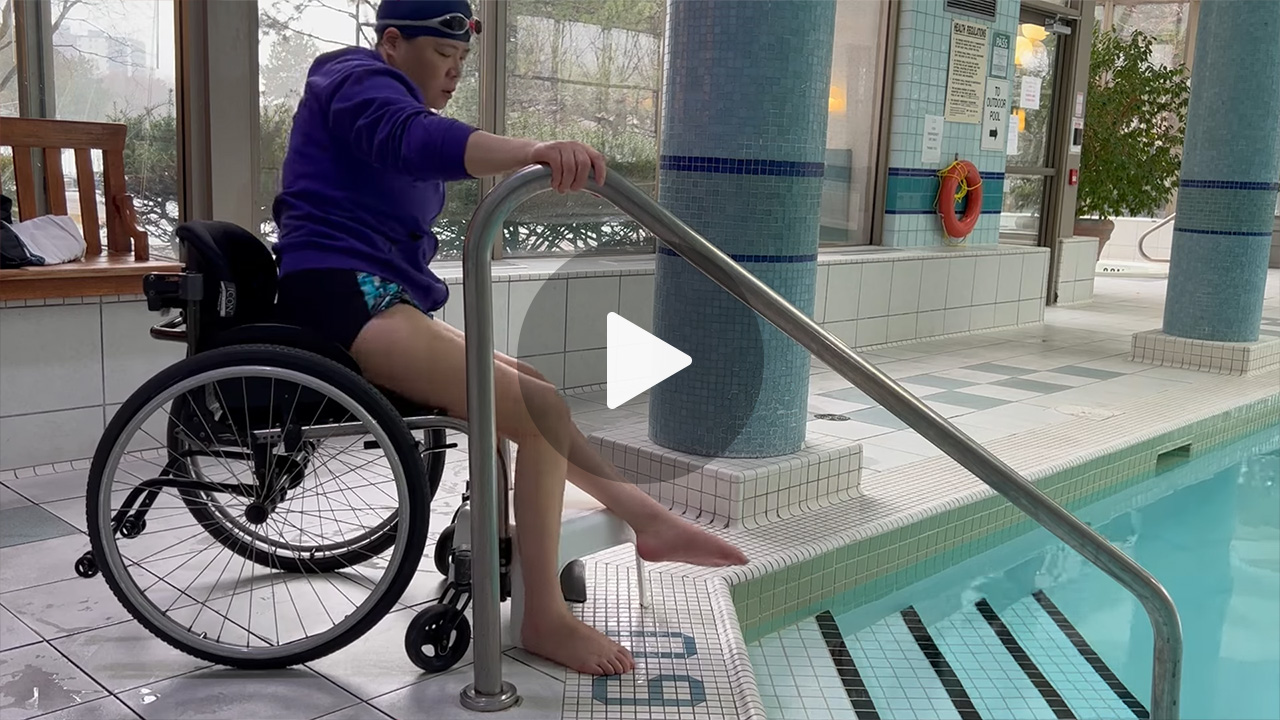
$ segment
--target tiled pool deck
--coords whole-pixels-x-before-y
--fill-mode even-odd
[[[518,650],[507,650],[504,673],[517,685],[525,701],[508,715],[522,718],[765,717],[766,709],[751,664],[763,652],[783,652],[791,664],[813,663],[814,676],[836,673],[828,655],[808,660],[806,642],[822,635],[820,612],[836,601],[870,602],[1029,529],[1008,504],[830,371],[814,368],[811,411],[844,419],[811,421],[811,430],[863,443],[862,497],[754,529],[716,529],[745,548],[753,563],[745,568],[712,571],[661,565],[649,566],[651,608],[637,607],[630,555],[624,548],[595,555],[588,563],[592,600],[577,609],[585,619],[631,646],[641,666],[633,676],[601,680],[564,672]],[[443,584],[427,560],[399,609],[355,644],[320,661],[287,671],[249,673],[213,668],[169,649],[129,618],[102,581],[75,578],[71,561],[89,546],[84,530],[84,462],[0,476],[0,715],[11,718],[284,718],[345,720],[471,717],[457,706],[457,690],[471,678],[470,659],[444,676],[422,676],[404,656],[403,632],[417,607],[434,599]],[[1116,490],[1152,467],[1159,452],[1191,442],[1195,453],[1280,419],[1280,380],[1275,373],[1236,378],[1129,362],[1131,334],[1160,326],[1164,281],[1098,278],[1093,304],[1049,309],[1045,324],[873,349],[864,355],[1054,497],[1072,507]],[[600,392],[570,398],[576,416],[586,431],[644,421],[644,402],[609,411]],[[444,527],[467,477],[465,454],[459,452],[447,468],[431,529]],[[1269,276],[1263,332],[1280,337],[1280,272]],[[893,645],[908,626],[893,616],[875,630],[875,642]],[[807,712],[808,717],[851,718],[846,705]],[[1008,619],[1015,637],[1022,622],[1038,621],[1026,607]]]

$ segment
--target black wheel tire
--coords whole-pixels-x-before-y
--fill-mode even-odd
[[[436,543],[434,550],[434,563],[437,570],[440,574],[448,577],[451,566],[451,556],[456,525],[450,524],[443,530]]]
[[[75,564],[75,571],[80,577],[88,579],[94,577],[98,574],[98,569],[95,560],[91,554],[85,554],[78,558]]]
[[[436,673],[446,671],[458,663],[465,654],[471,642],[471,629],[466,614],[451,605],[438,604],[427,607],[416,615],[405,633],[405,649],[412,663],[425,672]],[[429,656],[423,648],[430,645],[436,653]]]
[[[187,357],[155,375],[134,392],[115,415],[100,440],[91,465],[87,489],[86,520],[95,563],[118,601],[140,624],[159,639],[189,655],[219,665],[244,669],[279,669],[310,662],[334,653],[363,636],[392,610],[413,578],[425,547],[430,517],[427,476],[412,433],[385,397],[362,377],[325,357],[288,347],[265,345],[244,345],[217,349]],[[346,631],[316,646],[271,657],[241,657],[211,652],[165,630],[129,601],[122,578],[116,577],[105,557],[104,543],[111,540],[111,527],[98,521],[106,465],[128,424],[155,398],[186,378],[219,369],[238,366],[288,369],[314,378],[344,393],[371,415],[374,421],[388,436],[405,474],[410,524],[403,558],[382,595]]]

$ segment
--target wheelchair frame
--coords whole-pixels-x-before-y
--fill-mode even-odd
[[[258,322],[235,323],[237,287],[218,246],[195,252],[178,232],[181,272],[146,275],[142,282],[149,310],[163,314],[176,310],[177,314],[154,325],[149,332],[154,339],[185,344],[187,359],[210,350],[241,345],[274,345],[283,351],[306,350],[330,360],[359,375],[358,369],[343,349],[317,339],[292,326]],[[471,484],[469,479],[451,524],[442,531],[434,554],[436,567],[448,580],[440,598],[419,612],[406,632],[405,649],[412,662],[426,672],[443,672],[457,663],[469,647],[471,635],[465,612],[472,597]],[[427,457],[458,447],[447,441],[446,430],[469,434],[468,423],[427,407],[423,408],[391,392],[375,387],[390,403],[410,433],[422,432],[426,442],[415,440],[429,483],[427,497],[433,502],[447,463],[426,461]],[[145,531],[145,517],[163,486],[245,495],[245,486],[170,477],[162,477],[144,481],[133,488],[111,519],[111,533],[130,539]],[[512,541],[508,502],[511,483],[509,443],[502,439],[496,446],[502,490],[499,494],[499,602],[511,598]],[[301,441],[364,433],[362,423],[323,423],[301,427]],[[231,321],[230,327],[210,338],[203,335],[204,317],[214,286],[217,293],[215,308],[222,319]],[[76,560],[75,569],[80,577],[90,578],[98,575],[100,559],[92,548]],[[255,441],[279,440],[284,430],[252,430]],[[176,459],[171,457],[165,463],[165,474],[171,473]],[[204,262],[215,266],[211,284]],[[579,563],[578,586],[586,593]],[[428,656],[421,648],[431,646],[437,654]],[[275,256],[274,249],[264,244],[264,253]],[[406,560],[415,568],[421,557]],[[202,255],[217,251],[219,257],[207,258]],[[272,260],[278,270],[278,257]]]

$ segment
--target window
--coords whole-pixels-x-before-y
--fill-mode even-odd
[[[1098,31],[1113,29],[1123,36],[1139,30],[1153,39],[1153,60],[1168,67],[1190,63],[1194,54],[1192,27],[1197,4],[1175,0],[1100,0],[1095,7],[1095,16]]]
[[[1170,68],[1184,63],[1193,50],[1187,46],[1187,34],[1190,12],[1190,3],[1149,3],[1115,6],[1112,25],[1120,35],[1128,35],[1135,31],[1139,31],[1153,38],[1152,61]]]
[[[0,116],[16,116],[20,115],[17,88],[17,70],[16,31],[12,1],[0,3]],[[14,181],[12,153],[7,147],[0,150],[0,188],[12,188]]]
[[[1099,0],[1095,10],[1096,32],[1114,30],[1123,37],[1139,31],[1152,39],[1152,61],[1169,68],[1184,65],[1189,69],[1194,60],[1195,26],[1200,2],[1180,2],[1176,0]],[[1177,195],[1175,190],[1165,207],[1155,213],[1155,217],[1162,218],[1175,211]]]
[[[495,122],[505,135],[540,140],[582,140],[607,155],[611,170],[657,196],[666,0],[471,0],[477,14],[497,15],[472,49],[459,91],[445,113],[481,127]],[[829,115],[827,171],[822,200],[822,242],[829,245],[870,243],[878,147],[889,2],[839,2]],[[256,194],[262,234],[270,239],[277,233],[270,216],[294,112],[310,62],[321,52],[352,44],[372,46],[376,0],[258,0],[260,81],[260,178]],[[655,239],[608,202],[585,195],[563,196],[547,192],[515,209],[505,227],[501,250],[505,256],[568,255],[589,251],[613,253],[653,253]],[[436,223],[440,258],[460,258],[463,239],[485,183],[471,181],[450,185],[444,210]],[[480,56],[495,60],[494,78],[480,84]],[[490,95],[481,121],[482,89]]]
[[[177,133],[175,98],[176,66],[173,0],[43,0],[43,9],[50,17],[52,53],[39,80],[46,104],[55,119],[123,123],[128,127],[125,160],[126,188],[134,199],[140,227],[149,233],[152,258],[174,258],[169,241],[178,219]],[[16,59],[20,32],[12,2],[4,2],[0,28],[0,108],[5,115],[20,115]],[[68,176],[68,211],[78,223],[79,203],[74,175],[74,155],[68,150],[62,164]],[[101,210],[101,175],[96,182]]]
[[[837,2],[836,7],[836,24],[830,85],[826,165],[821,206],[820,240],[823,244],[844,245],[869,243],[876,175],[876,154],[878,146],[881,105],[879,101],[883,87],[883,63],[886,3],[870,2]]]
[[[0,4],[0,116],[16,116],[20,115],[17,87],[17,53],[15,16],[12,0],[7,0]]]
[[[575,140],[589,143],[607,156],[611,170],[656,195],[662,34],[664,27],[664,1],[660,0],[510,0],[502,4],[507,10],[505,131],[508,135],[543,140]],[[565,196],[549,193],[534,198],[516,210],[505,228],[503,247],[507,255],[572,254],[590,250],[617,252],[653,252],[654,241],[645,231],[609,203],[585,195]]]
[[[321,2],[306,2],[302,0],[260,0],[259,9],[259,178],[256,190],[259,230],[263,237],[274,241],[278,234],[272,216],[272,204],[280,188],[281,172],[297,103],[301,97],[308,69],[318,54],[345,46],[356,45],[371,47],[374,41],[371,27],[361,24],[371,22],[377,7],[368,0]]]

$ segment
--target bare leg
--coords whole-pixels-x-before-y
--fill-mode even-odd
[[[528,650],[578,671],[593,674],[618,674],[634,669],[634,659],[624,647],[576,619],[562,598],[557,563],[571,421],[566,407],[551,385],[530,386],[515,369],[503,364],[495,364],[495,386],[498,432],[519,442],[520,452],[516,462],[514,509],[520,536],[520,560],[524,570],[526,603],[521,640]],[[357,337],[352,353],[368,379],[421,403],[439,407],[455,417],[466,419],[465,349],[457,334],[444,331],[445,323],[433,321],[409,306],[400,305],[375,317]]]
[[[675,561],[705,566],[721,566],[745,564],[748,558],[735,547],[672,514],[649,495],[622,476],[615,466],[602,458],[575,424],[568,422],[567,427],[569,438],[567,475],[569,481],[589,494],[617,515],[635,531],[637,538],[637,550],[642,558],[650,562]],[[547,381],[537,370],[528,364],[498,352],[497,362],[521,372],[522,391],[527,385],[532,394]],[[462,339],[462,331],[447,325],[447,331]]]

